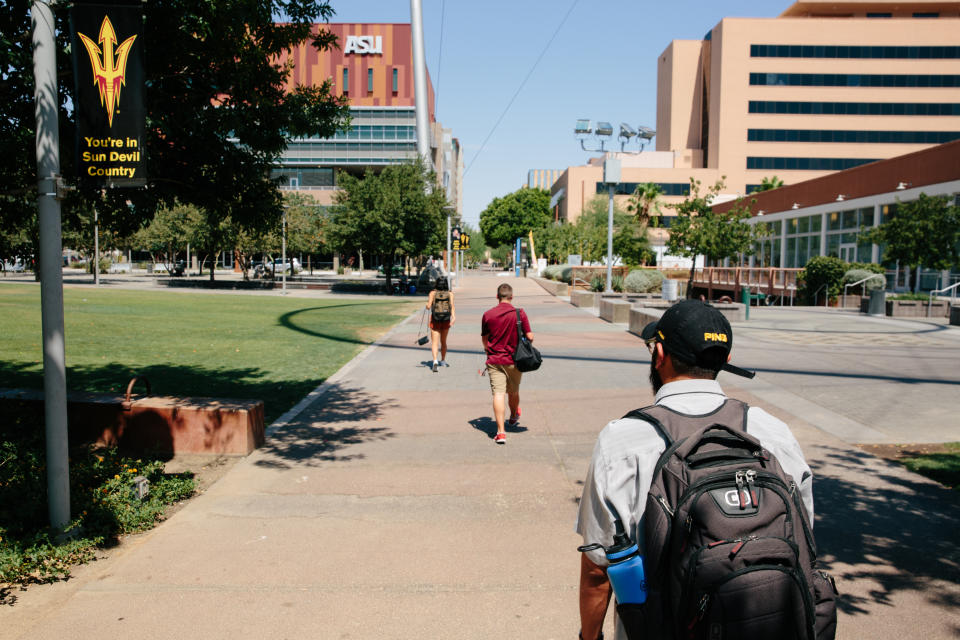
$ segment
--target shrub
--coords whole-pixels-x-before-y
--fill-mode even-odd
[[[572,284],[572,271],[573,267],[569,265],[561,265],[561,269],[559,277],[557,279],[568,284]]]
[[[664,277],[659,270],[645,269],[631,271],[624,280],[624,287],[627,292],[632,293],[648,293],[661,290]]]
[[[883,275],[886,271],[882,265],[874,263],[861,263],[850,263],[848,268],[866,271],[871,273],[875,273]]]
[[[591,278],[590,285],[590,290],[594,292],[603,292],[605,288],[605,277],[600,275],[595,275]]]
[[[69,576],[69,566],[91,560],[96,548],[109,544],[119,535],[148,529],[161,519],[165,506],[193,495],[195,484],[191,474],[165,475],[161,460],[134,460],[124,457],[115,449],[104,449],[88,446],[72,447],[70,451],[70,504],[74,519],[66,528],[70,536],[59,539],[48,529],[46,477],[42,416],[27,404],[5,405],[5,419],[0,422],[0,583],[45,582]],[[150,481],[150,491],[142,501],[133,493],[132,478],[142,475]]]
[[[546,267],[544,272],[544,276],[549,279],[554,280],[560,280],[560,275],[564,265],[550,265]]]
[[[623,292],[624,288],[624,277],[621,275],[613,275],[611,279],[611,288],[616,292]]]
[[[852,284],[861,281],[867,278],[871,278],[857,286],[865,292],[883,289],[886,284],[885,279],[871,276],[882,275],[862,269],[855,268],[847,271],[842,278],[842,285]]]
[[[817,256],[810,259],[804,269],[799,273],[798,278],[801,282],[800,296],[808,304],[816,304],[815,298],[824,292],[821,288],[825,286],[827,295],[834,297],[840,293],[842,278],[848,267],[847,263],[839,258],[830,256]]]
[[[930,298],[929,294],[913,292],[905,292],[890,296],[885,299],[890,300],[917,301],[928,302]]]

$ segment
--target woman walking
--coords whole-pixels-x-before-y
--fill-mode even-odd
[[[448,278],[442,276],[437,278],[434,289],[430,292],[426,307],[430,311],[431,315],[429,326],[431,333],[431,347],[433,358],[432,371],[437,372],[440,366],[450,366],[446,363],[447,343],[447,335],[451,326],[455,323],[454,293],[449,290]],[[438,350],[440,357],[438,361]]]

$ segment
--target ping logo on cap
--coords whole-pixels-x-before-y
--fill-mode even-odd
[[[727,334],[723,333],[709,332],[704,332],[704,341],[720,342],[727,343],[728,339]]]

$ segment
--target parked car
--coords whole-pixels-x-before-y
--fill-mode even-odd
[[[297,258],[292,258],[292,260],[288,260],[285,262],[281,259],[276,259],[271,263],[266,263],[266,269],[274,273],[283,273],[283,272],[296,274],[302,271],[302,266]],[[292,265],[292,272],[291,269],[291,263]]]
[[[403,267],[397,264],[393,264],[391,269],[391,273],[392,277],[400,276],[403,272]],[[381,275],[385,275],[385,268],[382,264],[378,269],[378,273]]]
[[[3,271],[6,271],[15,273],[24,272],[26,268],[25,263],[18,259],[12,262],[4,261],[1,266]]]

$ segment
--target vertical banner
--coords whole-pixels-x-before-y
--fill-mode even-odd
[[[70,12],[73,64],[76,82],[74,107],[77,125],[76,148],[78,179],[104,187],[139,187],[146,183],[145,162],[142,152],[145,120],[142,15],[140,5],[115,5],[75,0]]]

